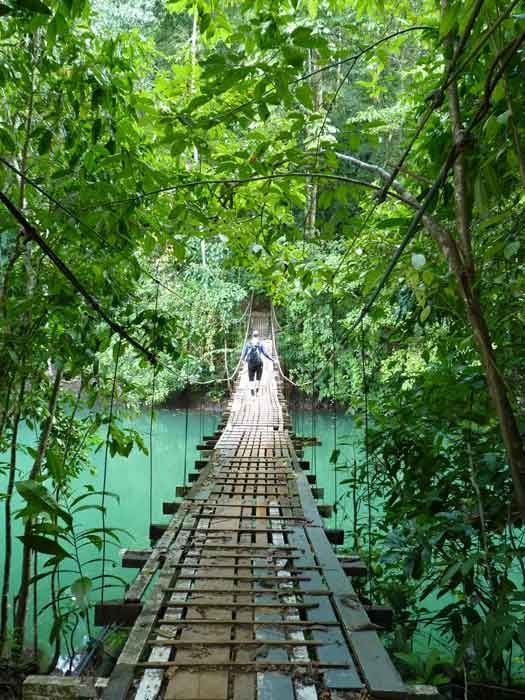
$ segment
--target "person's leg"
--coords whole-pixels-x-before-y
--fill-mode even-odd
[[[256,369],[256,373],[255,392],[258,393],[259,391],[259,386],[262,375],[263,368],[263,364],[261,363]]]
[[[251,395],[253,396],[255,395],[254,386],[254,382],[256,370],[256,367],[248,365],[248,374],[249,384],[251,392]]]

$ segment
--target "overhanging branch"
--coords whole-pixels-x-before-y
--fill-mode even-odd
[[[24,233],[28,239],[34,241],[44,254],[55,266],[83,298],[88,305],[104,320],[111,329],[147,358],[152,364],[156,364],[157,360],[156,355],[145,347],[137,340],[120,324],[111,318],[98,301],[83,285],[73,272],[55,252],[16,206],[4,193],[0,191],[0,200],[22,228]]]

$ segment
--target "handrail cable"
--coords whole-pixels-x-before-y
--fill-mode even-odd
[[[281,377],[290,384],[300,389],[314,383],[322,374],[326,370],[323,366],[320,371],[313,377],[312,377],[307,381],[301,383],[297,383],[285,374],[282,368],[278,354],[276,352],[276,358],[278,370]],[[271,309],[270,320],[275,347],[277,347],[277,343],[276,341],[277,335],[274,328],[274,321],[277,326],[278,323],[273,304],[271,304]],[[329,356],[328,361],[332,361],[332,356]]]
[[[214,383],[231,382],[236,376],[241,366],[242,362],[244,348],[246,344],[249,332],[252,312],[254,293],[252,293],[247,310],[249,310],[247,323],[242,346],[238,361],[236,367],[230,375],[226,374],[223,378],[215,378],[208,380],[201,381],[197,380],[192,381],[193,384],[206,385]]]

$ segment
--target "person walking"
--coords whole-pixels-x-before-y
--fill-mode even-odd
[[[251,339],[247,342],[243,352],[242,360],[247,363],[248,371],[248,375],[251,394],[253,396],[258,393],[260,381],[262,376],[263,366],[263,355],[269,359],[273,364],[274,360],[267,352],[260,338],[257,330],[253,330]]]

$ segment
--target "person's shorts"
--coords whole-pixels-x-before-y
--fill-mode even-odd
[[[255,379],[260,380],[262,375],[263,367],[263,363],[256,365],[248,365],[248,373],[249,381],[253,381]]]

